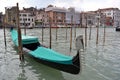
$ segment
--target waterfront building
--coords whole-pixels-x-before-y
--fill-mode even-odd
[[[0,29],[2,27],[3,21],[3,15],[1,11],[0,13]]]
[[[17,16],[17,6],[12,6],[14,7],[7,7],[5,12],[6,18],[6,23],[11,25],[16,24]]]
[[[35,15],[34,17],[33,13],[30,12],[25,10],[20,10],[19,16],[20,22],[20,27],[22,28],[26,27],[27,28],[31,28],[35,27]]]
[[[119,24],[120,19],[120,15],[119,17],[120,12],[118,8],[102,8],[104,9],[99,9],[97,10],[104,14],[106,18],[105,23],[105,25],[110,26],[117,26],[115,25]]]
[[[113,26],[116,27],[120,26],[120,10],[114,10],[114,22]]]
[[[97,26],[98,21],[97,20],[97,15],[96,11],[89,11],[87,12],[83,12],[79,13],[81,14],[81,27],[89,27],[95,25],[93,26]]]
[[[49,23],[49,19],[50,21],[51,19],[52,27],[58,27],[58,25],[64,25],[65,23],[66,9],[65,8],[55,7],[51,5],[49,5],[46,9],[45,7],[45,11],[49,18],[48,19],[46,23]]]
[[[67,25],[68,23],[68,25],[72,23],[72,24],[79,25],[80,25],[80,12],[76,11],[75,12],[75,8],[68,8],[66,11],[66,17],[65,20]]]
[[[69,8],[67,9],[63,7],[64,8],[56,7],[55,5],[55,7],[51,5],[49,5],[46,9],[45,7],[45,11],[49,18],[51,18],[53,26],[54,28],[54,26],[58,27],[64,27],[65,24],[70,25],[71,23],[74,24],[80,24],[80,12],[75,11],[75,9],[73,8]],[[56,25],[57,23],[57,26]]]
[[[45,8],[40,8],[42,9],[38,9],[36,13],[35,20],[36,27],[44,27],[48,25],[46,24],[49,24],[48,18],[49,20],[49,18],[45,11]]]

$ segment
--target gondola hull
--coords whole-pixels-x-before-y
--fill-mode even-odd
[[[69,73],[74,74],[79,74],[80,71],[80,64],[75,64],[77,65],[73,64],[61,64],[53,62],[48,61],[41,59],[37,58],[33,56],[28,53],[26,54],[28,55],[34,59],[38,62],[50,67],[55,69]],[[78,60],[80,60],[78,56],[80,55],[78,54],[75,56],[77,57],[76,61],[72,61],[75,63],[80,63],[80,61]],[[75,66],[78,65],[79,65],[79,66]]]
[[[40,44],[36,38],[37,37],[29,37],[31,36],[27,37],[29,36],[25,37],[26,36],[22,37],[22,43],[23,47],[29,50],[30,51],[26,54],[28,54],[32,57],[37,61],[41,63],[56,69],[66,72],[73,74],[78,74],[80,71],[80,59],[79,52],[75,55],[77,56],[72,57],[61,54],[59,54],[59,53],[52,50],[48,48],[46,48]],[[18,40],[16,31],[12,31],[11,29],[11,33],[12,39],[15,45],[18,46]]]
[[[120,27],[116,27],[116,31],[120,31]]]

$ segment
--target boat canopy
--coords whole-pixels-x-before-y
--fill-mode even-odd
[[[58,63],[67,64],[72,64],[72,58],[74,57],[64,55],[55,51],[51,50],[53,49],[46,48],[41,46],[42,47],[39,47],[35,50],[30,52],[29,54],[30,54],[35,57],[37,58],[41,58],[40,59],[49,61]]]
[[[38,38],[34,36],[28,36],[22,35],[22,45],[27,44],[35,43],[38,42]],[[13,41],[17,47],[18,45],[18,34],[16,30],[11,30],[12,32],[11,33]]]

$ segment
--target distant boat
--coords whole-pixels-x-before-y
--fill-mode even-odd
[[[116,31],[120,31],[120,27],[116,27]]]
[[[45,47],[40,44],[37,37],[33,36],[28,36],[22,35],[22,43],[23,47],[31,51],[29,52],[28,53],[28,54],[41,63],[56,69],[66,72],[73,74],[78,74],[80,71],[80,60],[79,51],[77,51],[77,54],[73,57],[74,56],[70,56],[64,55],[53,50]],[[16,46],[18,46],[18,34],[16,30],[15,29],[11,29],[11,36],[13,41]]]

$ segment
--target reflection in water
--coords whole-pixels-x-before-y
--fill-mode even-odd
[[[25,56],[26,61],[25,59],[26,63],[25,67],[26,65],[26,67],[29,66],[29,70],[31,70],[34,74],[38,74],[35,76],[39,79],[37,80],[57,80],[55,79],[60,80],[64,80],[64,78],[62,76],[61,72],[57,70],[44,65],[38,62],[37,62],[32,58],[28,56]]]
[[[25,65],[24,67],[24,62],[21,62],[19,66],[21,69],[21,73],[19,73],[19,75],[17,79],[18,80],[27,80],[27,78],[25,74],[25,68],[24,70]]]

